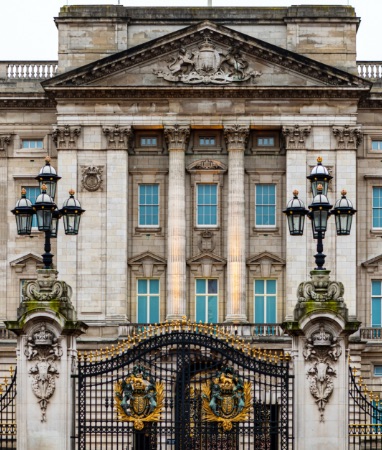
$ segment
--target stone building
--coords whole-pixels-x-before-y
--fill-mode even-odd
[[[75,237],[59,234],[52,247],[59,276],[73,288],[72,300],[79,318],[89,326],[87,333],[79,339],[79,348],[88,349],[105,346],[126,336],[139,323],[155,323],[187,317],[195,322],[249,324],[253,340],[268,348],[289,349],[292,340],[281,331],[280,323],[293,318],[298,283],[307,280],[314,265],[315,242],[308,223],[302,237],[289,236],[283,211],[295,188],[306,205],[311,203],[309,176],[320,155],[333,178],[327,195],[333,205],[344,187],[357,210],[350,236],[335,238],[335,225],[331,222],[325,237],[326,267],[331,270],[331,278],[343,282],[349,315],[361,321],[361,330],[352,337],[350,347],[353,360],[361,364],[363,376],[375,390],[381,389],[382,271],[382,190],[381,63],[356,62],[356,34],[361,20],[351,6],[297,6],[274,8],[142,8],[118,6],[63,6],[55,20],[59,35],[58,61],[0,63],[0,213],[0,321],[15,320],[24,282],[33,279],[42,262],[44,235],[34,228],[30,236],[18,236],[11,212],[23,186],[32,200],[40,193],[35,179],[48,153],[60,177],[56,202],[60,205],[72,187],[86,212],[82,217],[80,233]],[[1,350],[7,363],[14,358],[15,339],[3,329]]]

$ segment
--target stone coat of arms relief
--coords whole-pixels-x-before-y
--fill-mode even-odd
[[[205,40],[199,45],[197,50],[193,51],[189,49],[182,48],[178,51],[178,55],[167,61],[167,67],[168,71],[160,70],[155,70],[154,73],[159,77],[171,82],[181,82],[187,84],[227,84],[235,82],[241,82],[261,76],[261,72],[256,71],[249,69],[249,64],[239,49],[235,47],[231,47],[225,52],[219,51],[209,38],[205,38]]]

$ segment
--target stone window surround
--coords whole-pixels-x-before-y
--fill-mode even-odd
[[[382,141],[382,135],[379,130],[375,132],[370,132],[369,134],[365,134],[364,137],[364,145],[365,155],[369,158],[381,158],[382,150],[373,150],[372,147],[372,142],[375,141]]]
[[[161,200],[160,202],[161,197],[161,193],[160,184],[158,183],[151,183],[141,182],[143,183],[138,183],[138,228],[141,229],[141,228],[156,229],[160,228],[161,218]],[[158,188],[158,203],[157,205],[149,205],[151,206],[157,206],[158,210],[158,224],[154,225],[142,225],[139,223],[140,215],[140,205],[141,207],[140,200],[141,191],[140,188],[142,186],[157,186]],[[146,204],[145,204],[141,205],[144,206],[150,206]]]
[[[285,171],[269,170],[251,170],[247,169],[246,173],[249,177],[249,191],[247,195],[246,209],[249,213],[250,237],[267,234],[271,234],[275,236],[280,236],[283,222],[283,218],[281,212],[283,205],[283,201],[282,196]],[[256,193],[256,184],[275,184],[276,188],[276,222],[275,226],[266,227],[264,226],[256,226],[255,217]]]
[[[134,318],[135,318],[134,322],[139,323],[138,320],[138,295],[145,296],[146,300],[151,298],[153,296],[158,296],[159,298],[159,309],[159,315],[158,322],[156,323],[160,323],[161,311],[161,282],[160,277],[151,277],[149,278],[137,277],[135,281],[136,281],[136,297],[135,306],[136,310]],[[139,294],[138,292],[138,288],[139,280],[146,280],[144,281],[148,282],[151,280],[158,280],[159,286],[159,290],[158,294],[153,294],[149,292],[145,294]],[[149,323],[151,322],[147,321],[143,323]],[[148,301],[148,304],[150,304],[150,301]]]
[[[191,148],[194,153],[213,154],[222,153],[224,149],[224,143],[222,137],[222,130],[216,129],[193,129],[191,134],[190,145]],[[200,145],[200,137],[214,137],[216,144],[212,146],[204,145]]]
[[[134,129],[134,153],[163,154],[164,150],[163,130],[157,129],[146,129],[148,130],[140,129]],[[147,146],[149,145],[143,146],[141,144],[141,138],[154,137],[157,139],[157,144],[152,146]]]
[[[41,158],[41,166],[45,165],[44,164],[43,157],[50,154],[51,144],[51,135],[45,132],[41,131],[18,131],[18,134],[13,136],[13,143],[15,156],[21,156],[23,157],[28,156]],[[23,148],[23,140],[42,140],[43,144],[43,148],[28,149],[30,148]]]
[[[219,192],[219,183],[213,182],[197,182],[195,185],[195,195],[194,200],[195,220],[194,225],[197,230],[202,229],[219,229],[221,223],[219,215],[219,211],[221,208],[220,203],[222,198]],[[198,186],[205,185],[209,186],[216,185],[216,194],[217,198],[216,205],[216,224],[197,224],[198,216]],[[206,205],[201,205],[204,206]]]
[[[279,296],[278,291],[279,291],[279,287],[277,278],[273,277],[264,278],[260,277],[257,277],[253,278],[253,284],[252,288],[253,292],[252,301],[252,307],[253,309],[252,316],[249,316],[250,320],[250,322],[257,323],[265,323],[263,324],[272,323],[278,323],[278,318],[280,317],[278,313]],[[268,281],[275,281],[276,283],[276,294],[271,294],[265,293],[263,294],[265,301],[268,297],[272,296],[276,296],[276,302],[275,313],[276,317],[275,322],[256,322],[255,317],[255,297],[256,295],[254,285],[255,287],[256,281],[264,281],[266,285],[267,280]]]
[[[382,281],[382,265],[377,263],[366,267],[363,271],[365,282],[365,297],[368,301],[363,302],[364,308],[362,312],[361,310],[359,314],[359,318],[363,323],[363,327],[371,327],[371,310],[372,288],[372,281]]]
[[[129,214],[132,218],[133,224],[134,235],[149,234],[154,234],[160,236],[164,236],[166,219],[167,198],[166,194],[167,190],[167,181],[166,176],[169,171],[149,170],[134,170],[128,172],[131,176],[131,190],[129,198],[130,200]],[[139,184],[159,184],[159,226],[139,226]]]
[[[274,154],[280,152],[280,131],[273,129],[271,130],[251,130],[250,135],[248,148],[252,154]],[[270,137],[274,138],[274,146],[261,146],[257,145],[257,139],[263,137],[261,138]]]
[[[373,228],[372,217],[372,209],[373,191],[373,187],[378,187],[382,188],[382,175],[363,175],[366,182],[366,215],[367,229],[369,229],[369,238],[382,237],[382,228]]]

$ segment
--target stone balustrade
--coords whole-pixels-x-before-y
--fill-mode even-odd
[[[379,80],[382,78],[382,61],[357,61],[357,65],[358,73],[359,76],[370,80],[370,81]]]
[[[366,340],[382,340],[382,328],[380,327],[364,327],[360,329],[360,335],[361,339]]]
[[[58,65],[58,61],[0,61],[0,78],[11,80],[41,80],[51,78],[57,74]]]

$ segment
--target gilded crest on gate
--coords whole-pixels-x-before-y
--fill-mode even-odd
[[[163,407],[164,391],[163,383],[155,382],[150,373],[144,366],[135,366],[130,374],[128,374],[125,379],[119,381],[114,385],[115,401],[115,408],[120,421],[128,422],[133,422],[135,430],[143,430],[145,422],[159,422],[161,413]]]
[[[231,430],[234,422],[244,422],[247,418],[251,403],[251,386],[249,382],[244,382],[239,376],[230,366],[216,373],[215,377],[208,383],[203,386],[202,391],[204,420],[210,422],[221,422],[223,429],[226,432]]]

